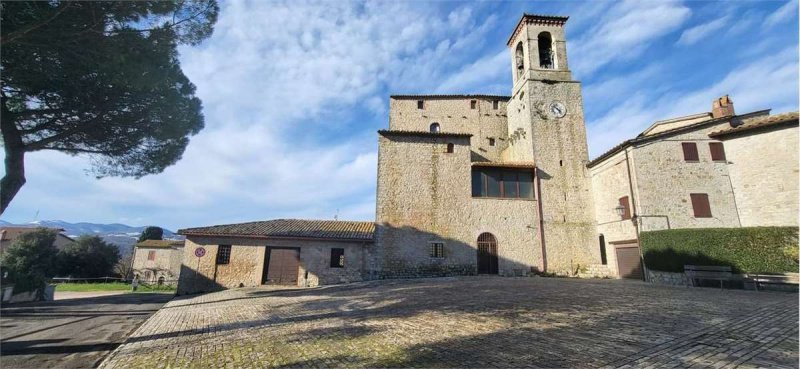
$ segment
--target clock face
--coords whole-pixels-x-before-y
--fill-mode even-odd
[[[565,116],[566,112],[566,108],[564,104],[562,102],[558,101],[554,101],[550,106],[550,113],[554,116],[558,118],[561,118]]]

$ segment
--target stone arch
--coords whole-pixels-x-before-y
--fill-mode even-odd
[[[498,274],[499,270],[498,245],[496,237],[492,233],[484,232],[479,235],[477,241],[477,248],[478,274]]]
[[[515,73],[517,78],[521,78],[524,72],[525,65],[524,60],[524,52],[522,42],[518,42],[515,52]]]
[[[555,54],[554,50],[552,37],[550,33],[545,31],[540,33],[537,38],[539,43],[537,43],[539,54],[539,64],[540,68],[547,69],[555,69],[556,65]]]

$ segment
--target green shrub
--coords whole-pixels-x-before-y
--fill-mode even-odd
[[[683,272],[684,265],[718,265],[731,266],[736,273],[781,273],[798,271],[798,227],[748,227],[746,228],[721,228],[679,229],[643,232],[640,236],[642,250],[647,268],[655,270],[671,272]]]

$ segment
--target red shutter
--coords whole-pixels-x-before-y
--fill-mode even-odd
[[[689,142],[687,143],[682,143],[683,153],[685,161],[699,161],[699,157],[696,143]]]
[[[712,217],[709,200],[707,194],[690,194],[692,205],[693,207],[694,217],[699,218],[708,218]]]
[[[709,145],[712,160],[715,161],[725,161],[726,159],[723,143],[719,142],[710,142]]]
[[[619,199],[619,203],[624,209],[624,211],[622,217],[623,220],[631,219],[631,212],[628,195]]]

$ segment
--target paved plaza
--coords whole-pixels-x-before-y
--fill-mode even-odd
[[[465,277],[409,280],[380,281],[305,289],[244,288],[203,295],[176,298],[157,312],[108,357],[101,368],[159,368],[176,367],[229,368],[252,367],[496,367],[714,367],[786,367],[798,367],[798,295],[793,293],[762,292],[659,286],[636,281],[539,278]]]

